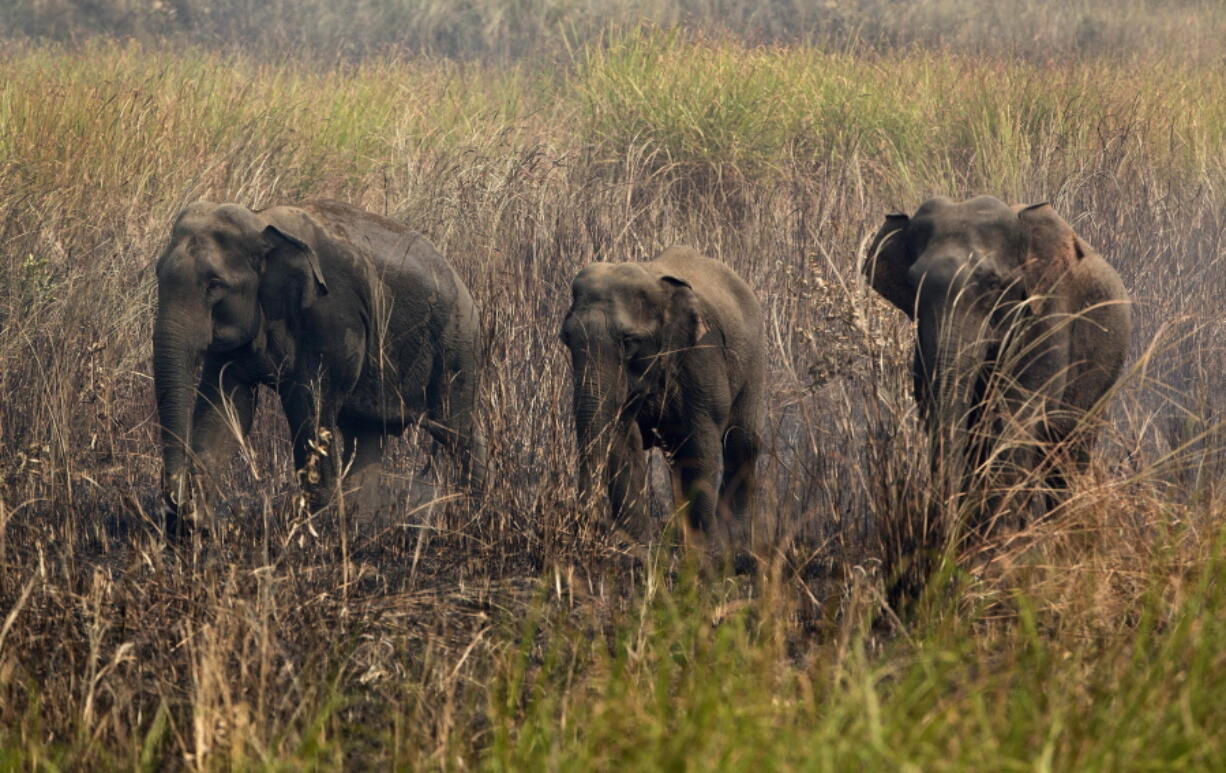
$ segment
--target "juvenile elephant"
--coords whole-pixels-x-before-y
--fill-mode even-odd
[[[646,531],[645,450],[658,446],[667,456],[671,470],[675,503],[687,507],[683,522],[690,537],[703,538],[714,528],[718,509],[724,539],[739,539],[752,504],[763,394],[765,340],[761,310],[750,288],[725,264],[703,257],[689,247],[675,246],[646,263],[592,263],[581,270],[572,283],[573,302],[561,327],[561,338],[571,352],[574,384],[574,417],[580,458],[579,483],[586,496],[596,490],[601,475],[615,521],[640,538]]]
[[[1078,423],[1118,379],[1130,339],[1131,311],[1128,296],[1116,271],[1046,204],[1010,207],[995,198],[983,196],[960,203],[941,197],[926,201],[913,216],[890,214],[872,242],[864,268],[873,289],[918,323],[914,361],[914,391],[932,437],[933,456],[967,492],[972,477],[987,481],[998,492],[1025,488],[1017,485],[1036,472],[1044,472],[1053,497],[1066,487],[1060,462],[1085,463],[1094,435]],[[1022,517],[1024,503],[1017,503],[1011,516],[1001,512],[1004,494],[989,495],[986,506],[972,515],[974,528],[986,527],[989,516]]]
[[[295,465],[313,508],[327,502],[344,464],[354,474],[372,470],[381,458],[384,438],[419,422],[456,458],[465,484],[480,487],[484,472],[484,440],[473,419],[480,346],[478,315],[471,295],[448,262],[423,237],[397,223],[339,202],[323,200],[253,211],[239,205],[197,202],[179,213],[168,244],[157,263],[158,307],[154,335],[154,373],[164,461],[163,486],[171,524],[186,495],[193,463],[208,466],[232,449],[235,433],[249,430],[260,384],[276,389],[292,433]]]

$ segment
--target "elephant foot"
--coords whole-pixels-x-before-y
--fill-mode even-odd
[[[640,551],[648,545],[649,541],[643,534],[625,527],[614,525],[609,535],[608,543],[615,551],[627,553]]]
[[[169,497],[163,497],[160,516],[164,539],[168,542],[178,541],[190,536],[192,519],[181,517],[181,506]]]
[[[682,525],[682,545],[686,553],[705,562],[709,560],[712,546],[706,530],[692,523],[689,518],[683,516]]]
[[[159,522],[162,528],[164,539],[168,542],[178,542],[189,538],[198,528],[201,517],[202,499],[203,493],[194,489],[192,478],[181,475],[173,475],[167,477],[164,483],[159,512]]]
[[[758,570],[758,560],[752,553],[746,550],[737,550],[732,553],[731,562],[731,567],[733,574],[741,576],[753,576],[757,574]]]
[[[202,541],[207,543],[212,535],[211,514],[200,500],[193,498],[188,503],[176,506],[166,503],[162,511],[163,538],[167,547],[189,544],[193,537],[199,536]]]

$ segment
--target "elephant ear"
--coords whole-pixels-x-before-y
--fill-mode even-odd
[[[326,295],[328,291],[317,253],[308,243],[275,225],[269,224],[262,231],[265,247],[263,255],[260,288],[260,301],[270,319],[283,319],[298,311],[310,308],[321,296]]]
[[[1061,277],[1091,250],[1087,244],[1079,238],[1068,223],[1062,219],[1047,202],[1019,208],[1018,214],[1027,242],[1026,253],[1022,268],[1028,292],[1033,295],[1051,292]]]
[[[661,277],[661,281],[669,291],[670,297],[666,324],[677,326],[679,340],[674,343],[680,347],[691,347],[696,345],[708,331],[708,325],[698,299],[689,282],[677,277],[667,275]]]
[[[911,318],[914,313],[915,293],[908,280],[908,274],[912,261],[906,248],[906,230],[909,224],[909,216],[899,213],[888,214],[871,242],[863,266],[863,273],[876,292]]]

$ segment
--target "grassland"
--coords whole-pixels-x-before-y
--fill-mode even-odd
[[[316,29],[317,56],[227,40],[201,17],[170,32],[142,16],[91,38],[41,3],[25,8],[25,31],[77,41],[9,40],[0,59],[0,768],[534,768],[1086,770],[1222,769],[1226,759],[1226,583],[1222,423],[1226,400],[1226,91],[1219,6],[1020,2],[1017,46],[994,51],[990,12],[935,26],[837,36],[814,21],[805,37],[748,15],[741,34],[673,30],[669,4],[646,5],[658,27],[617,31],[596,15],[569,42],[526,51],[509,44],[530,14],[483,26],[446,20],[473,37],[455,52],[435,43],[405,50],[355,33],[349,53],[318,13],[266,30],[283,42]],[[149,363],[153,265],[176,210],[198,197],[262,205],[309,196],[340,197],[413,224],[452,258],[482,307],[489,346],[482,412],[491,438],[491,491],[481,504],[401,502],[377,529],[359,522],[342,553],[334,516],[299,514],[282,418],[266,398],[246,452],[207,483],[219,492],[210,538],[166,548],[152,518],[158,469]],[[948,564],[904,621],[883,605],[883,580],[898,568],[898,541],[931,501],[908,383],[910,331],[857,277],[858,255],[883,214],[939,193],[960,197],[983,191],[1011,201],[1049,200],[1116,265],[1137,302],[1133,363],[1106,415],[1100,452],[1063,509],[983,557]],[[701,582],[666,543],[634,562],[575,503],[568,366],[556,334],[576,268],[593,259],[643,259],[677,240],[693,243],[749,278],[766,307],[771,350],[769,447],[757,533],[763,576]],[[387,466],[406,480],[423,461],[418,441],[400,442]],[[961,5],[929,2],[906,6],[913,20],[954,14]],[[1067,19],[1091,19],[1078,47]],[[146,14],[144,5],[98,3],[97,8]],[[869,18],[873,5],[832,4]]]

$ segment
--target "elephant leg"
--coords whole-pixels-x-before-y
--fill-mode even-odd
[[[634,421],[624,421],[616,427],[610,440],[611,446],[605,473],[613,524],[622,528],[634,539],[642,541],[648,539],[648,510],[646,498],[647,468],[647,457],[643,450],[641,430]]]
[[[474,385],[463,374],[455,375],[454,383],[443,388],[433,389],[429,392],[425,426],[437,444],[447,451],[458,471],[460,484],[471,492],[477,493],[484,487],[486,472],[486,443],[484,433],[475,423],[473,406],[475,399]]]
[[[257,386],[243,383],[234,378],[231,369],[218,364],[205,364],[192,419],[191,445],[193,454],[207,469],[234,451],[240,438],[246,438],[252,424],[257,395]]]
[[[720,492],[720,503],[721,517],[726,518],[736,538],[735,532],[741,530],[750,516],[756,487],[756,463],[761,445],[754,430],[735,424],[725,434],[723,442],[723,468]]]
[[[435,418],[427,418],[424,425],[434,441],[431,451],[432,457],[436,457],[440,449],[450,457],[453,467],[458,473],[458,480],[461,486],[473,492],[479,491],[484,484],[485,472],[485,441],[484,434],[470,425],[466,428],[457,426],[446,420]],[[431,459],[431,466],[437,460]]]
[[[755,432],[746,426],[734,425],[725,434],[723,448],[723,467],[720,494],[720,518],[723,523],[724,537],[727,541],[726,550],[740,571],[751,566],[753,562],[752,555],[750,524],[756,487],[756,465],[760,444]]]
[[[678,448],[670,461],[675,474],[674,485],[675,493],[679,486],[681,498],[674,503],[681,511],[683,527],[686,531],[686,540],[696,546],[704,544],[715,524],[722,465],[722,449],[718,431],[712,426],[699,426]]]
[[[282,386],[281,393],[282,404],[292,433],[295,469],[307,497],[308,506],[312,511],[320,509],[330,501],[338,480],[340,465],[340,445],[336,417],[338,400],[332,399],[321,379],[310,381],[293,381]]]
[[[1039,492],[1044,447],[1032,437],[1012,439],[1008,445],[998,450],[995,458],[989,463],[991,469],[987,480],[986,505],[978,522],[972,525],[984,537],[1023,528],[1031,521]]]
[[[1069,487],[1066,469],[1062,462],[1056,462],[1052,466],[1045,477],[1044,484],[1045,489],[1044,494],[1045,513],[1049,513],[1060,507],[1067,498]]]
[[[238,440],[246,437],[252,424],[257,396],[257,386],[241,382],[232,375],[231,369],[223,367],[224,363],[205,362],[193,412],[190,442],[193,459],[191,463],[196,478],[212,473],[216,466],[235,450]],[[166,512],[166,533],[177,533],[185,524],[179,524],[177,507]]]
[[[1053,455],[1045,480],[1045,496],[1046,512],[1050,512],[1058,508],[1069,498],[1069,475],[1085,473],[1089,469],[1091,441],[1078,439],[1062,444],[1058,440],[1054,444],[1057,450]]]
[[[385,434],[378,427],[362,422],[339,418],[338,422],[343,444],[342,462],[345,473],[345,489],[362,489],[373,481],[377,481],[381,467]]]
[[[484,488],[487,471],[487,461],[486,440],[483,430],[472,422],[468,422],[467,427],[455,433],[456,443],[450,450],[459,467],[460,481],[461,485],[472,494],[478,494]]]

